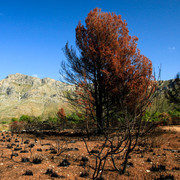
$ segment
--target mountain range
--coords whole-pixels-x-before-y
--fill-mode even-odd
[[[17,73],[9,75],[4,79],[0,81],[0,121],[8,121],[14,117],[19,118],[22,114],[33,116],[41,116],[44,118],[56,115],[58,109],[62,107],[66,109],[66,111],[70,110],[66,101],[62,96],[64,91],[73,90],[74,87],[65,83],[48,78],[41,79],[36,77],[29,76],[22,74]]]

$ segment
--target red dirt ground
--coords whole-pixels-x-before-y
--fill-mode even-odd
[[[90,161],[88,164],[93,164],[94,159],[88,155],[83,141],[78,137],[54,136],[45,136],[45,138],[37,138],[33,135],[21,134],[20,135],[14,134],[11,138],[11,133],[9,132],[2,132],[0,135],[0,180],[4,180],[15,179],[21,180],[28,179],[26,180],[51,179],[56,179],[55,177],[51,177],[49,174],[45,174],[48,168],[51,169],[59,175],[59,179],[75,180],[88,179],[92,176],[92,170],[86,167],[86,171],[89,169],[89,176],[85,178],[80,177],[80,174],[85,171],[83,167],[80,165],[82,156],[88,157]],[[119,175],[117,172],[107,171],[104,172],[104,179],[110,180],[117,179],[135,179],[139,180],[144,179],[155,179],[162,178],[169,175],[175,179],[180,179],[180,126],[169,127],[163,127],[147,139],[143,141],[136,147],[134,152],[130,156],[129,162],[132,162],[133,165],[127,168],[127,172],[123,175]],[[65,151],[59,156],[56,154],[51,154],[51,150],[46,150],[53,147],[57,148],[59,142],[60,150],[69,148],[69,151]],[[14,153],[18,153],[18,156],[11,159],[12,149],[14,149],[17,145],[22,148],[22,150],[27,150],[29,153],[20,153],[21,150],[14,151]],[[153,165],[161,165],[165,166],[166,170],[164,171],[159,171],[155,172],[150,170]],[[60,162],[66,158],[71,164],[67,167],[59,167]],[[33,157],[38,157],[42,158],[42,162],[40,164],[36,164],[32,163]],[[24,175],[27,169],[33,171],[33,175],[31,176]],[[98,142],[98,140],[89,142],[90,147],[94,147]],[[21,162],[21,158],[30,158],[30,162]],[[11,150],[6,147],[11,144],[13,143],[15,144]],[[36,145],[31,148],[27,147],[32,143]],[[25,140],[29,140],[29,144],[24,144]],[[42,148],[42,152],[37,151],[38,148]],[[147,162],[148,157],[152,162]],[[7,141],[10,137],[12,142]],[[16,137],[19,142],[15,142]],[[47,145],[48,142],[52,145]],[[37,139],[37,142],[34,140]]]

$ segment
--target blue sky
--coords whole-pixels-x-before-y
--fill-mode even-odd
[[[141,51],[141,53],[150,58],[157,72],[159,66],[161,65],[161,80],[173,79],[177,73],[180,72],[180,0],[70,0],[66,1],[62,0],[0,0],[0,79],[4,78],[9,74],[20,73],[28,75],[38,76],[40,78],[48,77],[59,80],[59,71],[61,61],[65,59],[62,49],[65,45],[67,41],[72,45],[75,46],[75,29],[80,19],[83,23],[88,13],[96,7],[100,8],[106,12],[114,12],[126,20],[131,35],[137,36],[139,38],[138,47]]]

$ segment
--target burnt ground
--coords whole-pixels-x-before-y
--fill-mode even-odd
[[[55,178],[72,180],[89,179],[92,177],[92,169],[88,166],[94,163],[93,157],[89,156],[83,141],[79,136],[73,135],[73,131],[60,136],[54,135],[50,136],[36,137],[34,135],[24,134],[13,134],[13,137],[10,132],[0,132],[0,180],[17,179],[30,179],[34,180],[43,179],[57,179]],[[149,137],[142,140],[130,155],[127,171],[124,175],[119,175],[117,172],[106,170],[110,168],[111,164],[108,160],[104,175],[104,179],[138,179],[180,179],[180,126],[172,126],[170,127],[162,127],[155,132]],[[99,143],[98,136],[96,139],[87,143],[92,150]],[[86,162],[85,166],[82,165]]]

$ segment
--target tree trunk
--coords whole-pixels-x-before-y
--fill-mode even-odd
[[[97,119],[98,129],[98,133],[101,134],[103,133],[104,125],[104,123],[102,117],[103,111],[103,107],[101,106],[103,106],[102,102],[103,104],[102,100],[103,102],[102,97],[103,99],[103,93],[102,80],[100,66],[97,70],[97,74],[98,86],[98,94],[97,98],[98,96],[97,102],[98,100],[97,112],[96,110],[97,114]]]

